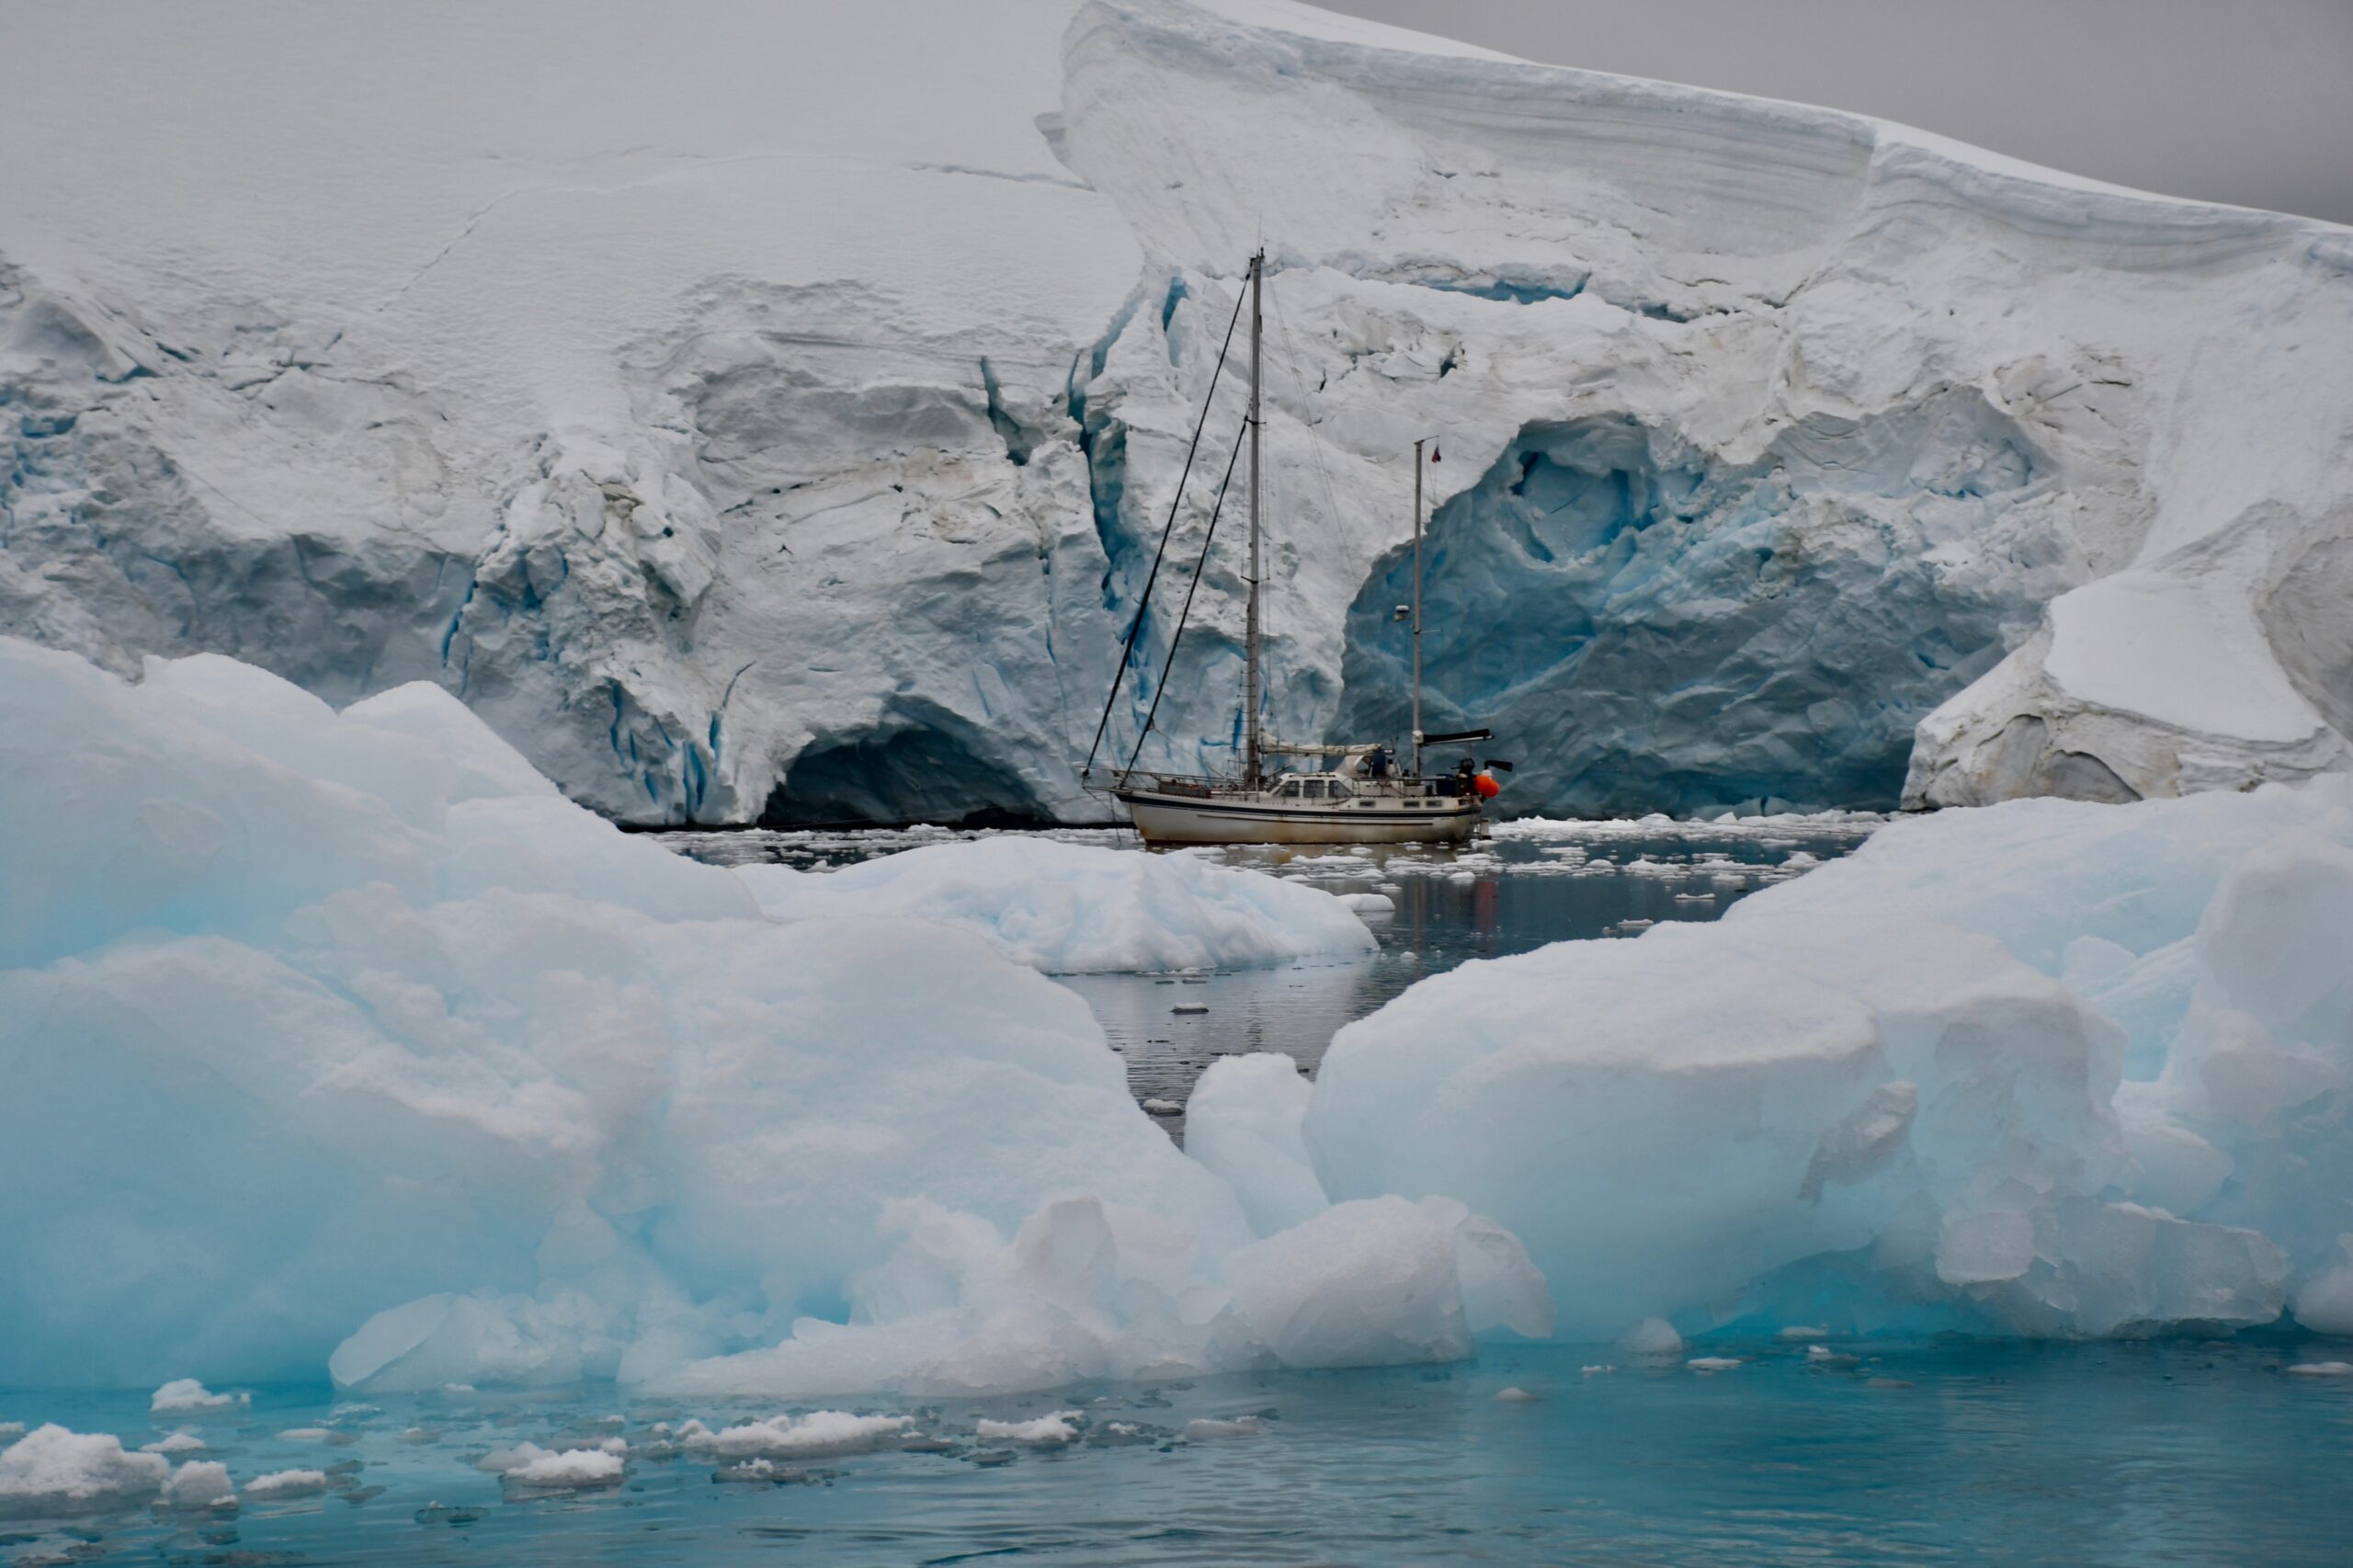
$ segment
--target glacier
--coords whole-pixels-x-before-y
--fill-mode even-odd
[[[1098,818],[1075,773],[1143,582],[1248,252],[1269,246],[1270,729],[1308,739],[1401,728],[1398,601],[1415,438],[1432,436],[1430,722],[1494,722],[1518,811],[1697,812],[1771,797],[1804,809],[2176,796],[2345,768],[2352,728],[2353,231],[2109,188],[1855,115],[1524,62],[1273,0],[1030,0],[983,8],[915,0],[808,11],[705,0],[665,17],[540,2],[447,19],[430,39],[388,16],[25,9],[0,18],[0,48],[21,65],[0,115],[17,165],[0,208],[0,629],[133,673],[146,655],[232,654],[341,706],[424,679],[457,696],[573,799],[635,824]],[[1237,733],[1240,566],[1215,554],[1145,762],[1221,764]],[[1154,695],[1171,627],[1165,601],[1152,609],[1108,740],[1124,756]],[[1199,482],[1177,510],[1173,560],[1190,562],[1210,503]],[[1233,439],[1226,389],[1203,458]]]
[[[1546,1301],[1529,1259],[1461,1204],[1374,1198],[1256,1227],[1224,1177],[1180,1152],[1139,1107],[1086,1003],[955,918],[971,853],[904,858],[949,873],[937,919],[835,907],[815,917],[767,919],[745,879],[626,834],[561,794],[448,691],[418,681],[335,710],[280,677],[213,653],[150,663],[131,684],[72,654],[0,637],[0,808],[40,829],[0,838],[0,1387],[152,1387],[158,1415],[246,1408],[233,1383],[316,1380],[369,1392],[616,1379],[638,1389],[776,1395],[1019,1392],[1083,1379],[1462,1356],[1475,1335]],[[1008,907],[1083,912],[1110,942],[1174,954],[1211,935],[1308,947],[1363,926],[1328,893],[1246,884],[1260,874],[1078,846],[1046,846]],[[45,1499],[81,1474],[159,1483],[158,1466],[42,1438],[0,1483]]]

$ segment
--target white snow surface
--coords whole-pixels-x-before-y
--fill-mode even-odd
[[[1344,1360],[1364,1345],[1384,1358],[1449,1358],[1544,1294],[1541,1279],[1461,1204],[1347,1205],[1262,1236],[1226,1179],[1179,1151],[1130,1097],[1124,1067],[1077,995],[940,920],[858,915],[769,921],[737,875],[684,859],[565,801],[449,693],[420,684],[335,710],[279,678],[214,654],[152,664],[133,685],[70,654],[0,637],[0,809],[42,831],[0,835],[0,1386],[155,1383],[159,1415],[228,1407],[205,1383],[316,1377],[358,1392],[551,1385],[605,1376],[642,1388],[801,1401],[867,1392],[1007,1393],[1074,1381]],[[1009,891],[1043,906],[1071,881],[1055,863]],[[1392,1301],[1377,1290],[1393,1260],[1411,1265],[1414,1290]],[[1303,899],[1360,937],[1355,917],[1324,894]]]
[[[1187,855],[1146,855],[1102,846],[1010,836],[925,846],[821,874],[766,864],[734,868],[769,916],[788,921],[884,916],[925,919],[974,933],[1012,960],[1049,973],[1184,970],[1275,964],[1307,956],[1370,953],[1376,945],[1361,922],[1343,900],[1320,889]]]
[[[1510,1228],[1551,1282],[1565,1336],[1602,1337],[1638,1319],[1666,1318],[1684,1331],[1803,1322],[1846,1332],[1947,1327],[2055,1336],[2274,1322],[2292,1297],[2308,1328],[2346,1331],[2345,1197],[2353,1176],[2353,778],[2128,805],[2034,801],[1892,823],[1851,856],[1745,900],[1716,925],[1659,925],[1634,940],[1573,942],[1435,977],[1340,1033],[1324,1061],[1303,1123],[1316,1176],[1330,1197],[1444,1191]]]
[[[107,1434],[78,1434],[54,1423],[39,1426],[0,1448],[0,1518],[53,1517],[119,1510],[144,1504],[162,1489],[168,1474],[169,1461],[156,1455],[125,1452],[118,1437]]]
[[[0,102],[0,386],[10,460],[0,485],[0,627],[131,672],[144,653],[241,655],[339,703],[425,678],[458,695],[574,797],[638,822],[949,818],[978,808],[1094,819],[1077,776],[1252,247],[1269,246],[1270,727],[1291,738],[1401,728],[1396,601],[1414,437],[1435,430],[1430,723],[1495,722],[1516,810],[1688,812],[1774,795],[1802,806],[2173,794],[2346,766],[2353,603],[2353,233],[2320,222],[2120,192],[1859,116],[1511,60],[1274,0],[899,0],[814,8],[699,0],[662,9],[524,1],[415,17],[346,7],[16,5],[0,20],[12,89]],[[1191,766],[1229,760],[1237,707],[1240,564],[1220,549],[1144,761]],[[1173,617],[1161,604],[1107,740],[1123,756],[1149,703]],[[1198,472],[1170,554],[1181,587],[1209,509]],[[1229,381],[1202,453],[1211,468],[1233,436]]]

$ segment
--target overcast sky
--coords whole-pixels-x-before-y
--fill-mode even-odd
[[[2143,189],[2353,222],[2353,0],[1317,0],[1327,8],[1430,32],[1532,59],[1841,108],[1899,120],[2047,165]]]

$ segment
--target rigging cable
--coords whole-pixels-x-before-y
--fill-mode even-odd
[[[1122,648],[1121,655],[1081,776],[1083,782],[1091,776],[1092,764],[1098,751],[1124,675],[1131,661],[1156,581],[1171,537],[1176,515],[1233,336],[1246,292],[1238,290],[1234,309],[1188,452],[1165,524],[1132,621]]]
[[[1193,599],[1205,569],[1222,508],[1243,443],[1238,435],[1226,472],[1220,483],[1201,549],[1172,636],[1161,677],[1154,689],[1153,700],[1128,762],[1128,770],[1133,771],[1142,744],[1154,727],[1161,698],[1165,694]]]

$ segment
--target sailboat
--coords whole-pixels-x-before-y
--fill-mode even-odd
[[[1402,753],[1385,743],[1289,743],[1265,733],[1261,715],[1261,404],[1265,252],[1250,258],[1246,299],[1250,312],[1249,383],[1246,443],[1249,532],[1240,769],[1232,775],[1197,775],[1139,768],[1135,760],[1158,709],[1158,694],[1125,768],[1119,769],[1108,791],[1149,845],[1444,843],[1467,841],[1483,820],[1484,802],[1500,790],[1488,769],[1510,770],[1511,763],[1492,759],[1482,769],[1468,754],[1441,774],[1425,772],[1426,751],[1471,745],[1492,737],[1487,728],[1428,734],[1421,730],[1422,440],[1415,448],[1413,599],[1397,612],[1410,626],[1413,656],[1411,737]],[[1177,511],[1172,500],[1170,517],[1121,655],[1120,676],[1130,663]],[[1186,618],[1180,613],[1160,686],[1164,691]],[[1222,349],[1201,415],[1204,425],[1227,354]],[[1117,676],[1096,737],[1098,749],[1120,684]],[[1213,509],[1202,549],[1204,565],[1219,513]],[[1179,502],[1194,460],[1189,451],[1176,497]],[[1275,769],[1275,758],[1296,764],[1330,763]],[[1202,429],[1197,424],[1191,450],[1198,452]],[[1081,777],[1092,777],[1093,750]]]

